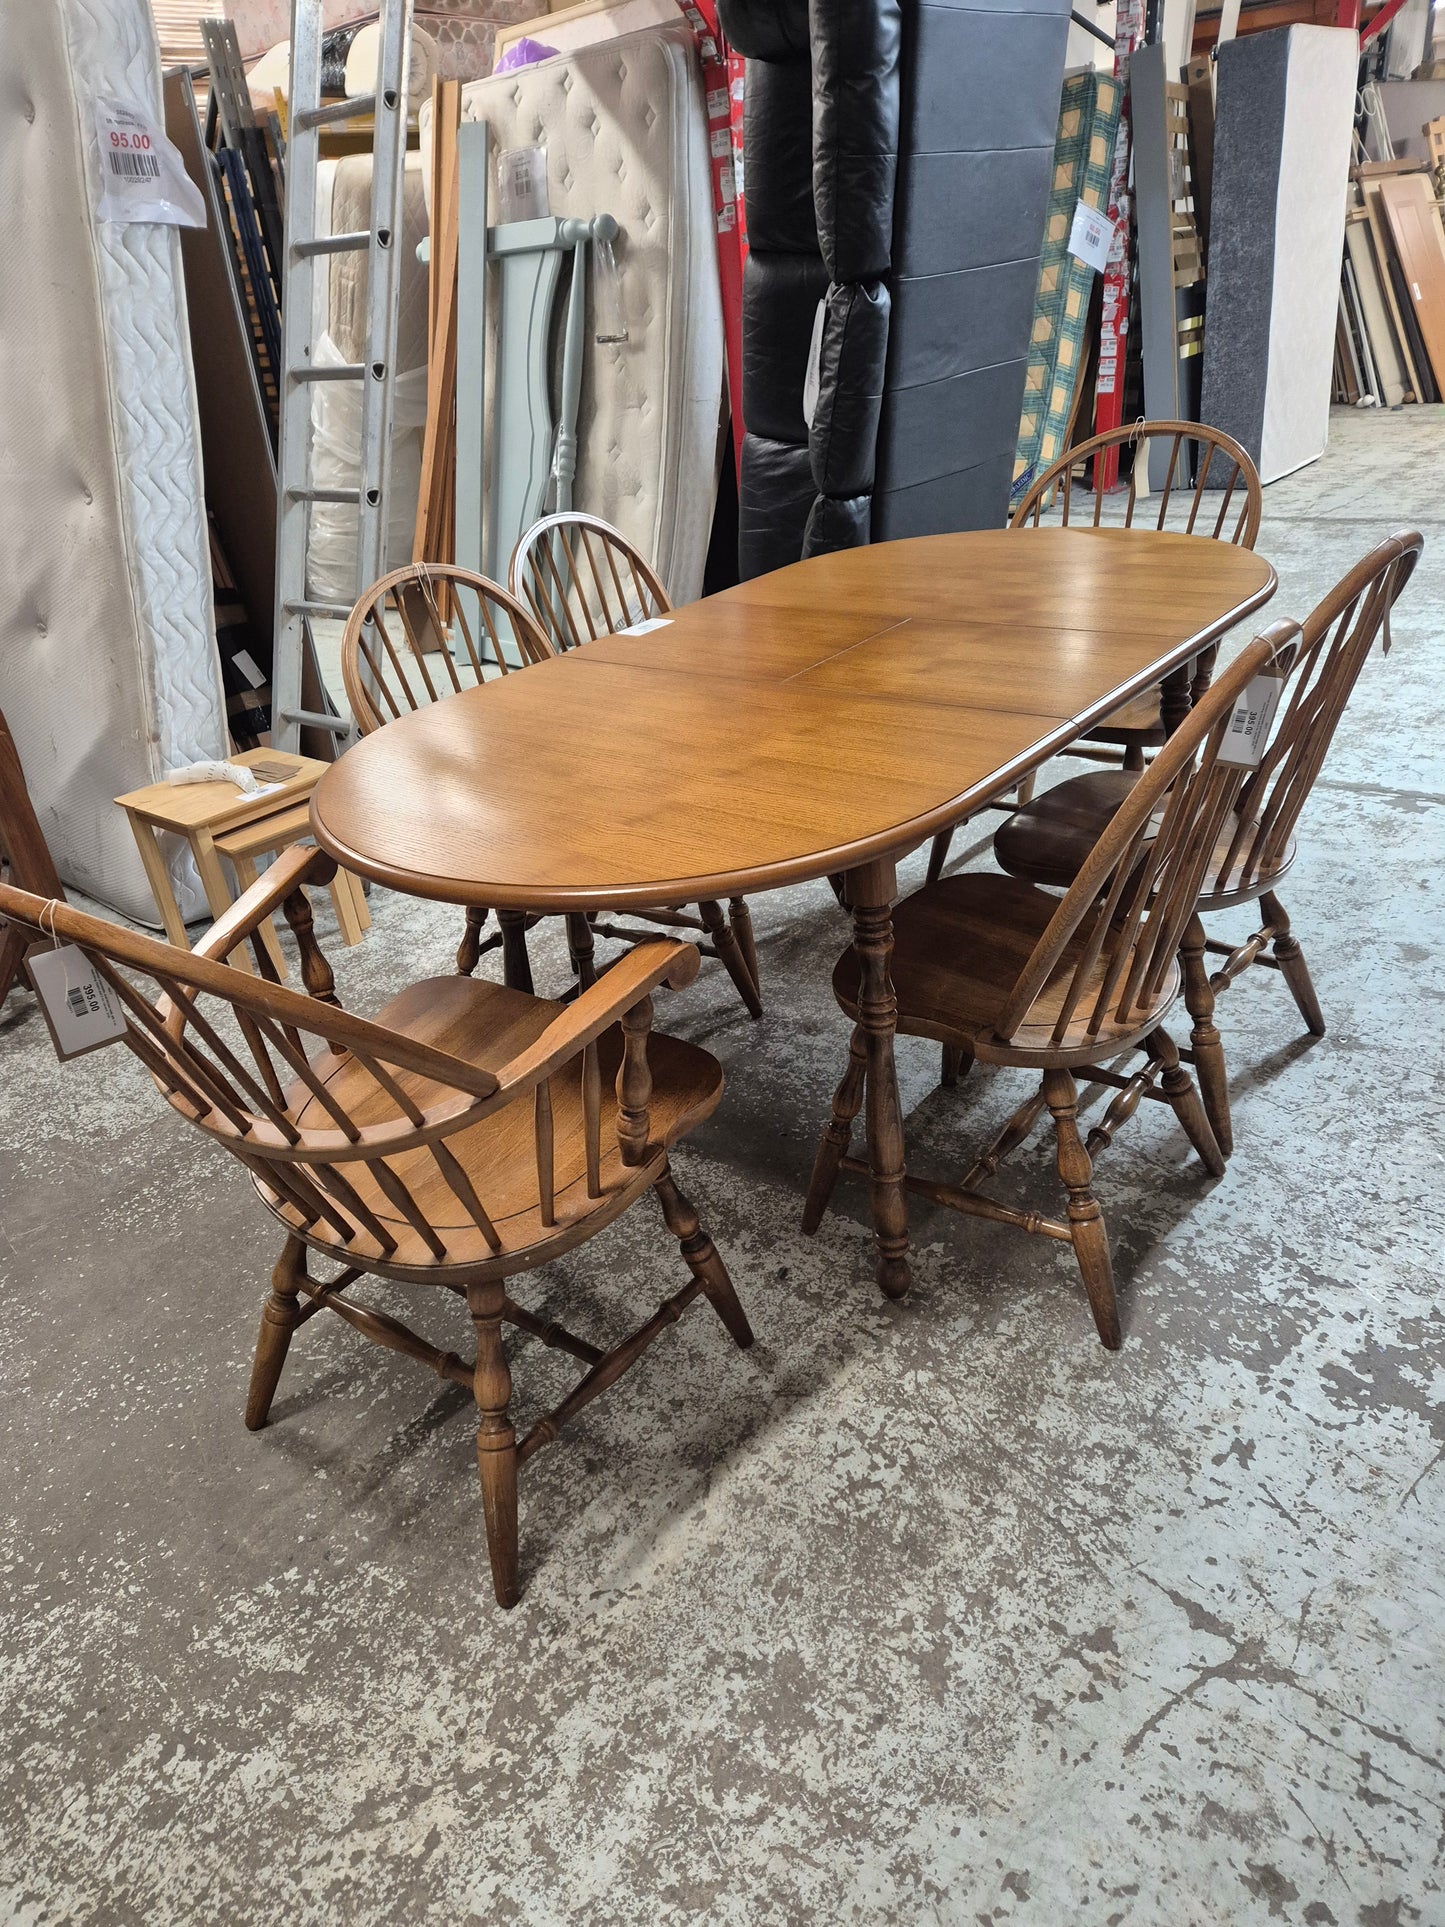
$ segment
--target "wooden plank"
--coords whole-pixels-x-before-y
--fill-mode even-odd
[[[1414,177],[1382,180],[1379,192],[1416,317],[1438,390],[1445,394],[1445,237],[1428,176],[1421,174]]]

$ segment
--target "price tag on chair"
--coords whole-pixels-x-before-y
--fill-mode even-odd
[[[51,949],[32,950],[25,967],[38,999],[59,1060],[64,1061],[89,1053],[124,1037],[128,1020],[118,997],[83,951],[73,944],[63,944]]]
[[[1253,678],[1237,700],[1219,751],[1218,761],[1253,768],[1258,764],[1271,727],[1284,685],[1282,678],[1269,674],[1262,674]]]

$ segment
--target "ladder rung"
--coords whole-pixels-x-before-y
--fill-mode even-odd
[[[306,727],[325,729],[336,735],[344,735],[349,733],[351,725],[348,720],[334,715],[304,710],[288,710],[283,713],[282,720]]]
[[[299,257],[307,257],[362,250],[369,247],[371,239],[370,231],[361,230],[300,241],[294,244],[292,252]]]
[[[292,499],[327,504],[359,505],[361,497],[360,489],[356,487],[326,487],[292,486],[287,488],[286,493]]]
[[[312,110],[306,110],[294,116],[292,126],[303,130],[358,118],[373,113],[377,105],[376,96],[371,94],[338,101],[327,102]]]
[[[365,373],[365,364],[316,365],[307,364],[287,369],[288,377],[298,381],[328,381],[361,380]]]
[[[289,613],[303,616],[346,620],[350,617],[354,605],[320,601],[294,600],[284,604]]]

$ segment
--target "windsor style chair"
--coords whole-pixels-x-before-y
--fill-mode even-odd
[[[64,892],[27,789],[17,749],[2,712],[0,715],[0,881],[47,898],[64,899]],[[0,925],[0,1005],[19,978],[31,940],[24,931],[14,925]]]
[[[499,584],[453,563],[426,562],[409,564],[378,579],[355,604],[342,638],[343,681],[358,731],[366,736],[396,717],[483,682],[489,674],[504,675],[553,655],[553,650],[525,608]],[[508,984],[527,991],[534,989],[524,933],[540,919],[512,911],[498,913],[498,931],[485,940],[482,935],[489,912],[485,906],[469,906],[457,959],[458,972],[470,976],[484,952],[502,946]],[[589,941],[572,948],[585,986],[593,981]],[[467,614],[467,594],[474,595],[481,635],[475,634]]]
[[[641,622],[665,622],[674,608],[660,579],[636,546],[616,528],[595,516],[570,511],[541,519],[522,535],[512,555],[509,572],[512,593],[524,601],[558,653],[632,629]],[[703,932],[700,948],[722,961],[751,1016],[761,1016],[759,971],[751,915],[745,898],[733,897],[726,912],[717,901],[700,902],[696,915],[679,908],[632,911],[645,923]],[[629,941],[639,933],[593,919],[597,934]]]
[[[619,1377],[701,1292],[740,1347],[753,1338],[722,1261],[669,1171],[668,1149],[714,1110],[722,1090],[722,1068],[707,1052],[651,1030],[651,991],[689,982],[699,967],[693,946],[658,938],[631,951],[569,1007],[463,975],[414,982],[368,1021],[341,1010],[302,885],[328,882],[335,864],[314,847],[287,851],[188,953],[29,893],[0,886],[0,911],[29,943],[53,938],[79,946],[124,1013],[123,1043],[141,1060],[175,1110],[243,1163],[286,1238],[263,1313],[244,1418],[251,1430],[265,1425],[294,1331],[324,1308],[376,1343],[407,1354],[472,1391],[479,1411],[477,1455],[494,1589],[502,1607],[517,1602],[517,1472],[572,1416]],[[651,1187],[692,1278],[627,1339],[603,1350],[512,1300],[506,1281],[578,1245],[628,1209]],[[354,1302],[351,1288],[366,1275],[442,1289],[464,1300],[476,1331],[475,1363],[433,1345],[389,1313]],[[568,1397],[517,1439],[502,1326],[509,1323],[583,1362],[587,1370]],[[276,984],[258,925],[279,906],[299,942],[306,993]],[[230,967],[225,960],[249,942],[261,977]],[[308,1272],[308,1250],[343,1267],[324,1281]]]
[[[1145,1097],[1168,1102],[1211,1176],[1226,1168],[1198,1093],[1163,1023],[1180,990],[1179,946],[1194,909],[1209,853],[1251,772],[1220,755],[1237,700],[1258,674],[1281,675],[1300,635],[1296,624],[1278,623],[1248,646],[1174,733],[1109,822],[1063,899],[1021,879],[973,871],[927,884],[895,910],[891,968],[899,1031],[936,1039],[944,1046],[944,1083],[974,1060],[1038,1070],[1042,1083],[956,1184],[906,1175],[905,1187],[933,1202],[1072,1244],[1102,1343],[1113,1350],[1121,1341],[1108,1237],[1093,1186],[1093,1163]],[[834,968],[834,995],[855,1025],[848,1064],[819,1145],[803,1219],[804,1231],[816,1231],[841,1169],[866,1174],[866,1163],[846,1153],[864,1093],[870,980],[854,946]],[[1025,1141],[1046,1106],[1054,1122],[1058,1174],[1068,1199],[1065,1218],[1051,1218],[998,1201],[981,1189],[1003,1159]],[[1100,1122],[1082,1139],[1076,1117],[1079,1075],[1118,1091]],[[1115,1059],[1140,1050],[1145,1062],[1127,1077],[1113,1067]]]
[[[1044,510],[1057,502],[1062,526],[1153,527],[1254,548],[1262,511],[1262,491],[1256,467],[1244,448],[1220,430],[1194,422],[1146,421],[1098,435],[1069,449],[1036,477],[1009,520],[1011,530],[1039,526]],[[1142,770],[1146,750],[1158,746],[1208,686],[1215,651],[1203,651],[1192,666],[1130,702],[1061,753],[1120,764],[1127,770]],[[1122,498],[1083,487],[1083,471],[1090,460],[1109,447],[1131,448],[1134,457]],[[1169,444],[1163,486],[1141,498],[1138,485],[1148,471],[1151,447]],[[936,881],[945,866],[954,832],[950,829],[933,840],[927,880]],[[1018,791],[1018,807],[1027,806],[1033,795],[1032,777]]]
[[[1211,1125],[1226,1156],[1233,1145],[1226,1062],[1214,1017],[1215,997],[1254,963],[1279,970],[1311,1035],[1324,1036],[1325,1023],[1300,944],[1275,890],[1296,856],[1296,827],[1354,687],[1377,636],[1388,650],[1390,611],[1412,575],[1424,545],[1420,533],[1405,530],[1388,538],[1358,562],[1303,622],[1301,644],[1268,741],[1206,868],[1197,908],[1181,942],[1185,1000],[1193,1024],[1190,1051]],[[1079,872],[1088,852],[1138,779],[1132,772],[1092,772],[1061,784],[1009,818],[994,837],[994,855],[1006,873],[1049,887],[1066,887]],[[1236,945],[1206,938],[1203,917],[1257,899],[1265,921],[1246,942]],[[1226,959],[1211,976],[1204,966],[1206,952]]]

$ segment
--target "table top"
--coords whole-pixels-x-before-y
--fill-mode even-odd
[[[982,804],[1268,601],[1277,583],[1272,567],[1254,552],[1199,537],[1133,530],[1039,528],[932,536],[816,556],[675,611],[665,627],[604,639],[393,721],[355,746],[324,775],[311,800],[316,840],[349,868],[409,894],[454,902],[550,911],[676,904],[760,891],[902,853]]]

